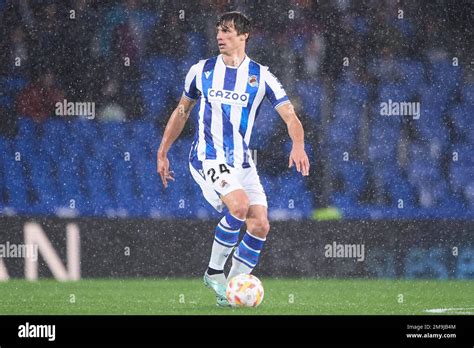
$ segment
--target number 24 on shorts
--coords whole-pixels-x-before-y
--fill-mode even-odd
[[[212,183],[215,183],[219,178],[219,176],[216,176],[216,169],[212,168],[210,168],[207,172],[206,174],[211,177]],[[225,164],[220,164],[219,167],[220,174],[227,173],[231,174],[230,173],[230,171]]]

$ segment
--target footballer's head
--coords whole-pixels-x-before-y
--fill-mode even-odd
[[[217,41],[220,52],[224,54],[228,54],[245,47],[246,42],[248,42],[250,31],[250,22],[246,16],[239,12],[234,11],[225,13],[220,17],[216,25],[217,37]]]

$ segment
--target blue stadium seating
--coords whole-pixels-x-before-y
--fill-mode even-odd
[[[305,45],[306,45],[308,40],[303,36],[305,35],[297,35],[293,37],[293,39],[290,44],[291,45],[291,49],[295,52],[297,52],[300,54],[304,54],[305,49]]]
[[[464,189],[464,197],[467,202],[467,206],[469,210],[468,210],[466,215],[470,218],[474,218],[474,183],[472,180]]]
[[[434,47],[421,47],[419,56],[412,54],[416,24],[413,20],[393,18],[389,24],[409,45],[379,47],[368,55],[358,49],[350,53],[350,66],[322,69],[322,79],[307,73],[303,63],[291,72],[295,77],[287,92],[294,97],[306,131],[307,150],[312,166],[312,175],[321,175],[314,164],[321,164],[335,183],[339,191],[330,193],[330,202],[340,208],[346,218],[474,218],[474,136],[474,83],[463,63],[454,67],[449,46],[445,55]],[[169,155],[176,180],[163,189],[156,167],[156,152],[161,140],[163,120],[169,116],[170,104],[181,95],[185,76],[191,66],[207,55],[207,34],[199,30],[184,32],[182,43],[186,50],[180,57],[161,53],[157,56],[143,55],[139,60],[140,78],[122,86],[126,98],[140,92],[145,115],[128,115],[130,120],[143,117],[140,121],[117,123],[66,117],[52,117],[45,122],[35,122],[28,115],[18,118],[18,134],[10,135],[15,129],[6,129],[11,137],[0,135],[0,213],[16,211],[20,214],[78,214],[84,216],[123,216],[173,218],[214,217],[218,215],[204,199],[190,175],[187,160],[191,139],[178,139]],[[277,169],[263,166],[259,168],[274,218],[301,218],[309,216],[316,205],[303,177],[293,169],[276,177],[269,175]],[[274,138],[286,127],[269,103],[265,101],[255,122],[250,147],[263,152],[283,151],[286,157],[291,149],[291,140]],[[128,16],[123,6],[104,7],[105,20],[98,33],[101,57],[113,54],[114,33]],[[14,72],[9,75],[0,77],[0,105],[14,112],[16,99],[31,77]],[[411,115],[381,116],[381,102],[421,102],[421,117],[415,120]],[[141,9],[129,12],[139,32],[151,34],[165,12]],[[313,37],[297,32],[287,46],[296,54],[294,62],[301,62]],[[368,18],[356,14],[348,23],[357,37],[354,42],[367,39],[371,30]],[[256,33],[249,42],[250,52],[268,46],[267,36]],[[361,202],[370,182],[376,186],[376,203]],[[433,266],[408,271],[414,276],[444,273]],[[330,107],[327,123],[321,124],[322,105]],[[191,119],[196,123],[198,106],[191,113]],[[320,146],[317,160],[311,146]],[[436,259],[438,251],[429,251],[429,258]],[[66,94],[72,93],[71,86],[62,85]],[[321,80],[332,81],[330,91]],[[150,36],[140,46],[146,50],[146,41],[157,39]],[[6,0],[0,0],[0,9],[5,9]],[[310,138],[317,128],[318,139]],[[473,275],[471,270],[460,270],[464,273]]]
[[[443,90],[447,92],[452,92],[455,88],[460,86],[462,71],[461,65],[453,66],[453,62],[449,60],[441,60],[432,63],[431,68],[431,72],[433,79],[435,83],[442,87]]]
[[[398,29],[400,33],[402,33],[405,38],[406,39],[408,39],[415,34],[415,30],[414,26],[411,21],[406,18],[402,19],[393,19],[392,25]]]
[[[421,98],[420,102],[421,106],[421,117],[428,117],[432,119],[434,117],[438,119],[442,117],[443,112],[445,112],[448,105],[449,97],[449,92],[445,89],[443,85],[421,85],[419,89],[420,96]]]
[[[457,134],[462,138],[469,140],[469,130],[473,128],[472,115],[474,111],[474,103],[470,107],[466,104],[458,104],[454,106],[449,110],[449,114],[453,125]]]
[[[462,69],[446,61],[434,62],[429,68],[421,61],[404,58],[397,62],[401,80],[381,75],[375,89],[357,81],[349,74],[344,75],[336,86],[331,120],[322,147],[327,158],[331,177],[342,181],[342,189],[330,196],[331,203],[339,208],[346,218],[461,218],[474,215],[474,156],[474,128],[472,124],[474,89],[472,84],[461,85]],[[164,190],[156,170],[156,153],[161,137],[154,124],[156,117],[165,113],[167,99],[180,97],[185,72],[203,55],[200,34],[189,34],[188,39],[192,44],[186,57],[177,65],[169,58],[157,57],[144,60],[142,67],[144,73],[140,86],[147,112],[144,120],[121,123],[107,123],[82,119],[51,119],[39,125],[26,116],[18,119],[18,134],[12,139],[0,137],[0,193],[0,211],[10,208],[21,214],[58,214],[67,209],[84,216],[150,216],[162,218],[207,218],[220,216],[204,199],[189,172],[187,160],[191,139],[180,139],[174,144],[169,155],[176,180]],[[260,171],[274,219],[308,217],[314,208],[313,195],[307,190],[304,179],[293,171],[276,178]],[[275,145],[270,142],[276,129],[285,125],[266,100],[256,120],[250,145],[252,149],[263,150]],[[296,83],[296,91],[301,100],[301,106],[311,122],[319,122],[325,92],[320,82],[309,79]],[[421,101],[421,118],[413,120],[406,116],[381,116],[381,103],[391,101]],[[386,204],[362,204],[360,197],[370,178],[375,180],[377,186],[390,201]],[[413,127],[415,137],[408,142],[408,160],[403,168],[397,160],[403,127]],[[8,95],[16,93],[28,81],[19,78],[0,81]],[[365,106],[369,107],[369,139],[361,139],[361,116]],[[278,144],[286,154],[291,150],[291,141],[283,141]],[[307,141],[311,164],[315,162],[314,152]],[[156,21],[156,16],[148,13],[148,26]],[[194,108],[191,118],[196,123],[198,108]],[[453,152],[458,153],[458,160],[449,160]],[[444,159],[448,159],[447,168],[442,167]],[[15,153],[22,159],[15,162]],[[450,131],[450,121],[455,131]],[[367,143],[368,149],[360,148]]]
[[[474,127],[470,127],[469,132],[468,130],[467,142],[472,145],[474,145]]]
[[[18,137],[33,138],[36,131],[37,126],[36,124],[31,118],[27,117],[20,117],[17,119],[18,129],[19,127]]]
[[[3,169],[6,193],[8,198],[7,205],[19,213],[30,213],[30,204],[27,179],[26,180],[25,165],[26,161],[16,161],[14,154],[10,151],[4,158],[3,165]]]
[[[403,58],[399,64],[399,68],[403,75],[403,82],[407,89],[410,97],[413,97],[418,90],[420,86],[425,84],[426,78],[426,74],[423,62],[418,61],[408,58]]]
[[[412,211],[416,204],[415,195],[415,191],[413,187],[409,182],[409,181],[399,174],[393,167],[390,171],[391,175],[387,176],[385,181],[387,190],[389,192],[392,202],[392,206],[405,209],[405,208],[412,209]]]
[[[379,86],[378,91],[378,102],[389,102],[390,99],[393,102],[404,102],[409,101],[409,94],[407,90],[403,84],[399,83],[387,83]]]
[[[474,84],[472,83],[471,83],[463,86],[461,91],[462,97],[463,102],[467,105],[470,106],[470,107],[472,111],[472,107],[474,104]]]
[[[168,79],[173,79],[176,72],[176,65],[172,59],[164,56],[158,57],[152,57],[144,60],[142,68],[145,78],[152,80],[160,81],[164,83],[170,83],[175,81],[171,80]]]
[[[167,214],[179,217],[189,217],[193,216],[195,207],[192,200],[193,196],[192,191],[196,189],[192,184],[192,180],[188,165],[188,154],[191,147],[191,143],[189,139],[179,139],[172,147],[169,152],[170,168],[173,172],[175,180],[170,182],[167,189],[163,189],[162,197],[165,204],[165,212]],[[161,180],[158,180],[160,187],[161,185]]]
[[[182,92],[182,82],[184,78],[183,74],[178,72],[178,67],[172,59],[163,56],[161,57],[153,57],[145,60],[142,68],[144,73],[142,84],[142,95],[145,100],[145,105],[152,108],[149,112],[153,111],[157,106],[152,102],[152,98],[159,100],[163,104],[165,104],[168,97],[171,96],[178,100]],[[180,83],[176,83],[179,79]]]
[[[151,122],[143,121],[134,121],[136,122],[130,123],[130,127],[129,131],[130,133],[130,137],[136,141],[143,142],[147,142],[154,138],[157,138],[158,136],[155,126]]]
[[[431,160],[425,160],[421,159],[419,160],[415,160],[410,162],[407,169],[408,173],[408,177],[411,183],[417,186],[421,185],[425,182],[429,182],[435,180],[440,179],[441,173],[439,168],[439,164],[435,161]]]
[[[444,148],[449,144],[449,135],[448,130],[443,120],[436,112],[434,108],[423,108],[421,114],[425,116],[420,118],[416,123],[415,126],[418,132],[418,136],[420,140],[428,143],[432,143],[437,144]]]
[[[155,24],[159,19],[161,16],[161,12],[143,11],[138,12],[140,24],[142,25],[144,33],[150,32],[153,28]]]
[[[166,85],[155,81],[146,80],[141,83],[141,90],[144,103],[146,110],[146,118],[149,120],[155,119],[158,116],[164,114],[166,107],[165,102],[168,96],[168,90]]]
[[[7,94],[16,93],[17,93],[23,89],[27,85],[28,81],[26,78],[22,77],[18,77],[12,76],[13,77],[8,77],[0,79],[0,85],[3,92]]]
[[[36,195],[36,201],[34,209],[39,212],[45,214],[54,214],[58,205],[58,197],[57,186],[53,176],[52,175],[52,164],[50,159],[45,156],[39,156],[36,160],[31,162],[30,165],[31,175],[30,175],[32,187]]]
[[[5,183],[4,162],[8,160],[6,155],[10,153],[10,150],[9,145],[1,136],[0,139],[0,152],[3,156],[0,156],[0,202],[1,208],[0,206],[0,211],[2,210],[5,202],[4,195],[5,189],[6,191]]]
[[[304,81],[300,81],[296,86],[296,90],[301,100],[304,112],[308,115],[313,122],[318,122],[320,119],[321,106],[325,93],[323,88],[321,84],[313,80],[306,80]]]
[[[348,147],[356,145],[360,126],[360,118],[362,110],[355,105],[347,103],[337,103],[334,108],[334,117],[329,128],[329,138],[332,144],[339,144]]]
[[[382,115],[381,112],[380,103],[371,109],[371,115],[372,115],[370,124],[371,138],[371,142],[375,137],[385,141],[396,142],[398,141],[403,119],[401,116],[389,115]]]
[[[0,105],[7,109],[13,109],[15,104],[15,100],[19,92],[27,85],[28,81],[26,78],[22,77],[12,76],[0,78]]]
[[[352,198],[347,194],[343,192],[333,192],[330,197],[330,205],[338,208],[342,215],[345,219],[369,219],[376,218],[372,214],[375,208],[372,206],[363,205],[358,203],[358,201]]]
[[[350,197],[354,199],[358,198],[366,184],[368,179],[367,167],[360,162],[354,161],[345,162],[341,168],[341,172],[340,173],[344,181],[344,192]]]
[[[474,184],[474,159],[472,155],[474,150],[474,146],[470,144],[464,144],[454,144],[452,147],[452,152],[456,153],[456,157],[450,158],[448,180],[451,190],[460,197],[464,198],[469,204],[473,203],[471,198],[473,198],[470,194],[472,187]]]
[[[183,71],[187,72],[192,65],[197,63],[201,59],[206,55],[204,49],[206,46],[206,39],[202,33],[196,32],[192,32],[187,35],[187,47],[188,51],[186,59],[189,63]]]
[[[260,150],[269,146],[272,139],[272,134],[274,134],[276,129],[280,123],[283,124],[283,121],[278,114],[272,107],[270,103],[266,98],[258,110],[258,114],[255,120],[250,143],[250,148]]]
[[[84,177],[83,172],[82,161],[79,156],[75,156],[71,153],[68,153],[61,156],[57,162],[57,171],[60,194],[60,200],[59,200],[61,207],[69,207],[80,212],[84,209],[87,204],[87,200],[84,196],[85,188],[83,182],[88,179]]]
[[[368,88],[362,84],[348,79],[344,79],[339,83],[337,87],[337,91],[336,102],[345,105],[351,105],[355,106],[360,107],[365,104],[368,100]]]
[[[8,110],[9,109],[13,109],[14,105],[14,99],[12,96],[8,95],[0,95],[0,106]]]
[[[101,216],[106,215],[107,208],[114,208],[111,197],[111,184],[109,178],[107,164],[99,158],[93,157],[88,159],[84,163],[84,172],[87,179],[85,190],[90,203],[91,203],[86,210],[86,214],[93,216]]]
[[[353,28],[358,34],[362,35],[366,35],[369,31],[370,30],[368,21],[364,18],[361,16],[357,16],[353,22]]]
[[[274,220],[283,219],[298,219],[307,218],[313,208],[312,195],[306,188],[304,178],[294,170],[279,177],[268,176],[260,173],[261,182],[268,197],[269,212],[269,217]]]
[[[159,211],[161,207],[164,207],[164,202],[162,201],[161,180],[156,172],[156,162],[147,159],[142,156],[135,165],[135,170],[137,182],[136,182],[138,194],[138,199],[142,208],[141,214],[148,216],[154,215],[154,212]]]

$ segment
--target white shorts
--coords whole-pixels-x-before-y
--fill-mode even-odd
[[[190,171],[194,179],[200,187],[205,198],[218,212],[222,212],[225,206],[219,196],[224,196],[233,191],[239,189],[243,189],[248,196],[250,205],[262,205],[267,207],[267,201],[266,196],[255,166],[251,166],[248,168],[235,168],[216,160],[210,160],[200,161],[196,159],[189,162]]]

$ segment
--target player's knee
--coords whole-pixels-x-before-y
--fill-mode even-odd
[[[270,225],[268,219],[263,217],[262,218],[258,218],[252,219],[247,220],[247,228],[250,233],[255,236],[261,238],[265,238],[268,234],[270,229]]]
[[[244,201],[240,202],[234,206],[231,210],[231,214],[239,219],[243,220],[246,218],[248,211],[249,207],[249,203],[248,200],[242,200]]]
[[[228,207],[231,214],[237,218],[242,219],[240,220],[245,220],[248,212],[249,206],[249,200],[247,196],[244,192],[235,191],[229,195],[226,199],[226,203]]]

